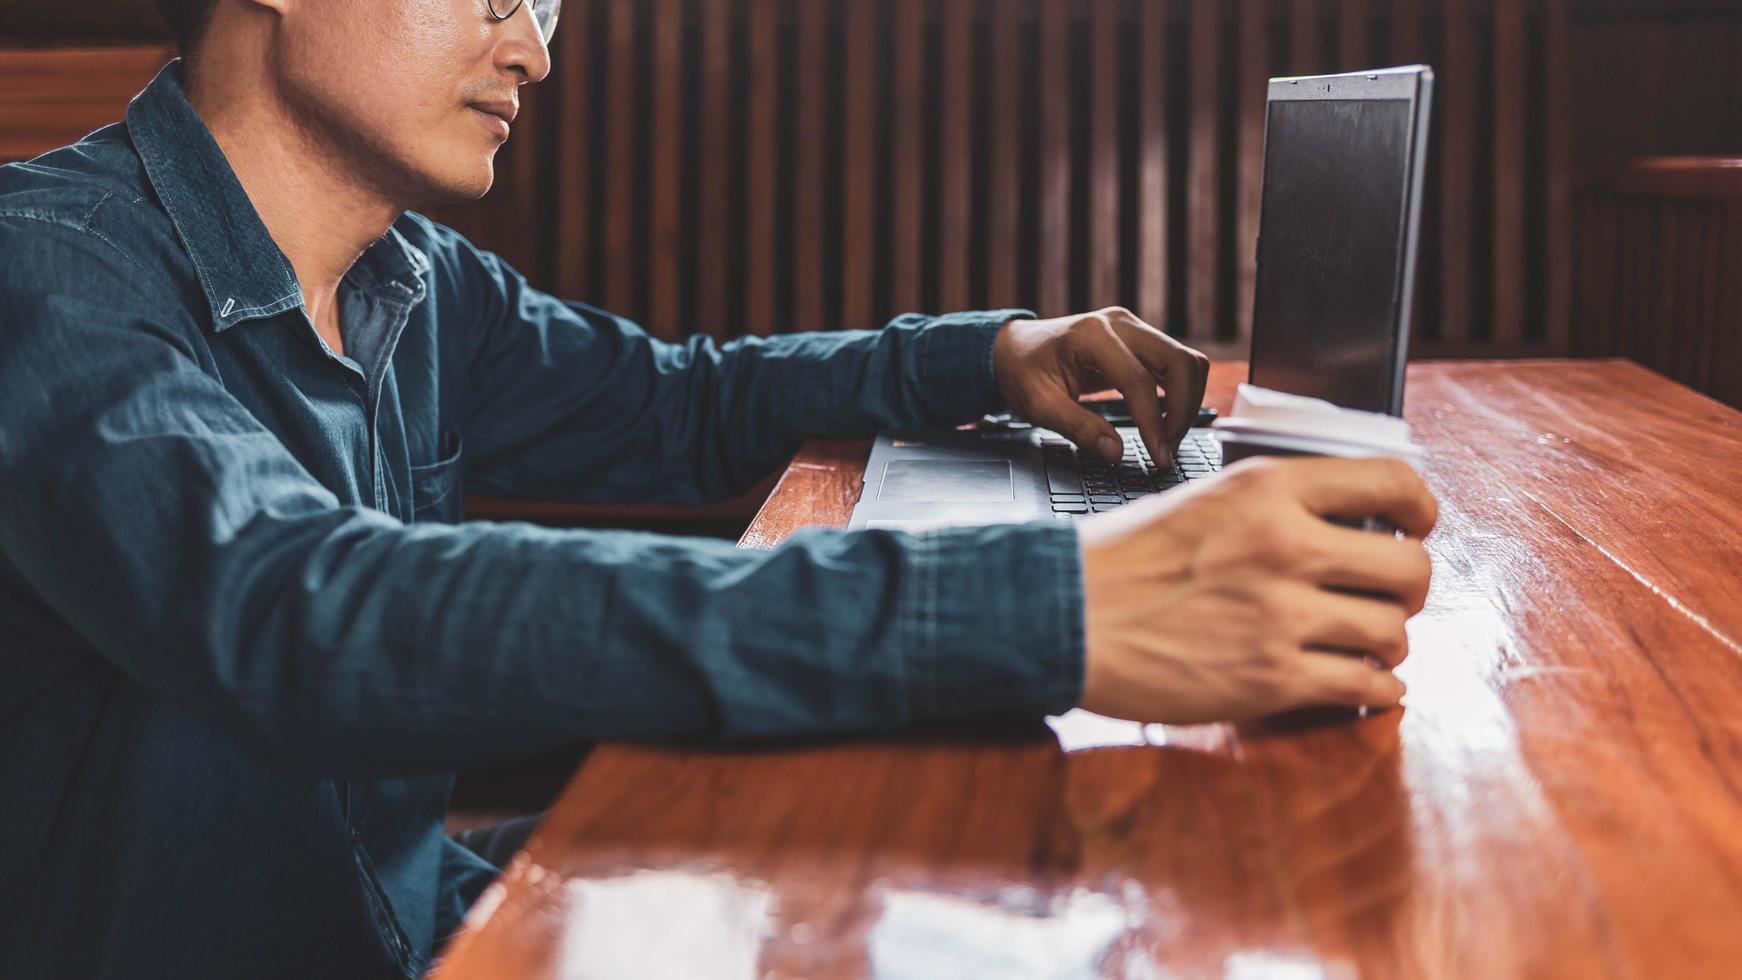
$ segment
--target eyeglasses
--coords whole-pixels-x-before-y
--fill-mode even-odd
[[[530,6],[541,35],[547,45],[551,42],[562,5],[562,0],[488,0],[490,13],[496,20],[507,20],[517,12],[523,4]]]

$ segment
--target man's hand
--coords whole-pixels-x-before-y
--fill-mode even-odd
[[[1119,306],[1092,313],[1044,320],[1013,320],[1000,331],[994,344],[994,363],[1000,390],[1013,411],[1038,425],[1055,430],[1076,443],[1079,448],[1114,463],[1121,457],[1123,445],[1111,423],[1077,403],[1078,395],[1111,387],[1120,391],[1153,459],[1163,467],[1171,462],[1172,452],[1194,422],[1204,394],[1210,361],[1206,356],[1181,344]],[[1155,391],[1158,381],[1165,391],[1165,410]]]
[[[1406,620],[1424,606],[1432,566],[1421,540],[1437,522],[1437,502],[1411,467],[1395,460],[1261,458],[1232,465],[1218,478],[1133,503],[1080,524],[1085,593],[1087,661],[1083,707],[1096,713],[1149,722],[1185,723],[1245,719],[1310,705],[1392,706],[1405,689],[1390,671],[1407,655]],[[1406,538],[1339,527],[1324,518],[1383,516],[1406,533]]]

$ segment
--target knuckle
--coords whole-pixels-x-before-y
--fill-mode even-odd
[[[1394,664],[1401,661],[1408,645],[1406,618],[1401,608],[1394,607],[1392,611],[1373,639],[1375,650],[1387,663]]]
[[[1409,600],[1409,613],[1413,614],[1421,611],[1425,604],[1426,598],[1431,586],[1433,566],[1431,556],[1425,547],[1419,541],[1410,543],[1410,569],[1407,595]]]
[[[1378,699],[1378,680],[1368,671],[1350,671],[1333,683],[1333,695],[1340,701],[1350,704],[1362,704]]]
[[[1386,469],[1387,486],[1395,497],[1401,500],[1426,495],[1426,487],[1417,471],[1407,462],[1397,459],[1387,459],[1383,461]]]
[[[1269,566],[1283,568],[1293,568],[1309,560],[1312,556],[1312,545],[1299,522],[1283,519],[1273,519],[1261,523],[1259,527],[1259,554]]]
[[[1234,464],[1223,471],[1221,479],[1232,490],[1243,493],[1272,494],[1280,491],[1282,481],[1287,479],[1282,471],[1285,465],[1283,460],[1275,457],[1252,457]]]

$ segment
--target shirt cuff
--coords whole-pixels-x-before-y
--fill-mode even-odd
[[[994,343],[1001,328],[1012,319],[1036,317],[1032,311],[1015,309],[958,312],[937,316],[924,329],[919,340],[917,372],[933,424],[957,424],[1006,408],[998,383],[994,364]]]
[[[998,713],[1058,714],[1078,705],[1084,682],[1084,608],[1080,548],[1074,525],[1049,520],[1030,524],[938,529],[912,535],[911,565],[899,600],[912,718],[962,717]]]

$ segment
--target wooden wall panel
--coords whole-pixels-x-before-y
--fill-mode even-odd
[[[649,136],[638,97],[641,93],[638,13],[642,6],[641,0],[607,0],[607,42],[602,53],[606,60],[605,96],[606,117],[600,131],[605,137],[604,209],[602,220],[604,263],[596,293],[609,308],[645,316],[643,281],[646,260],[637,235],[645,230],[641,201],[643,162],[637,148]],[[648,324],[656,333],[671,334],[675,325]]]
[[[1039,240],[1036,276],[1039,314],[1046,317],[1070,313],[1068,285],[1070,254],[1071,119],[1073,112],[1070,34],[1071,10],[1064,0],[1041,0],[1038,51],[1040,134],[1032,163],[1038,167]]]
[[[1226,178],[1219,154],[1221,115],[1222,58],[1220,4],[1217,0],[1193,0],[1190,10],[1189,39],[1189,148],[1187,158],[1187,238],[1188,242],[1186,296],[1187,321],[1181,332],[1195,341],[1214,338],[1221,319],[1219,290],[1221,271],[1220,187]]]
[[[1170,151],[1168,137],[1172,125],[1168,108],[1171,75],[1167,43],[1168,21],[1162,4],[1144,3],[1139,7],[1139,59],[1137,97],[1140,101],[1139,124],[1138,198],[1135,205],[1139,228],[1137,240],[1138,288],[1134,310],[1151,324],[1166,324],[1170,283],[1169,222],[1173,214],[1169,201]]]
[[[1576,220],[1581,248],[1576,266],[1573,353],[1583,356],[1624,356],[1733,405],[1742,406],[1742,375],[1735,363],[1742,351],[1742,249],[1742,158],[1662,158],[1642,160],[1613,172],[1587,177],[1577,199]]]
[[[1119,295],[1122,254],[1121,148],[1122,108],[1126,87],[1122,73],[1120,44],[1127,21],[1120,0],[1097,0],[1090,6],[1089,33],[1090,112],[1089,161],[1088,283],[1089,306],[1100,305],[1092,297],[1115,297]]]
[[[743,150],[749,161],[746,166],[744,256],[741,275],[745,298],[741,323],[728,326],[750,334],[767,335],[777,319],[776,279],[782,275],[777,250],[779,202],[790,190],[779,183],[779,134],[780,96],[786,85],[779,60],[780,0],[747,0],[748,107]]]
[[[1260,3],[1246,3],[1239,6],[1238,36],[1237,175],[1236,253],[1238,265],[1237,295],[1237,334],[1250,335],[1256,286],[1256,253],[1262,198],[1263,154],[1266,118],[1268,81],[1272,74],[1268,9]]]
[[[940,75],[936,154],[937,195],[936,260],[938,286],[935,303],[938,309],[961,309],[971,304],[970,257],[972,183],[974,179],[972,154],[974,82],[973,0],[941,0],[941,42],[936,69]]]
[[[701,49],[698,117],[696,125],[697,149],[696,208],[681,233],[695,236],[694,309],[691,327],[723,340],[728,334],[728,327],[739,319],[732,303],[736,292],[732,279],[743,274],[733,259],[740,255],[734,233],[734,202],[742,198],[742,189],[735,185],[743,155],[734,127],[740,105],[734,31],[742,12],[733,0],[700,0]]]
[[[831,108],[826,98],[830,79],[839,67],[828,59],[831,4],[796,0],[796,31],[793,41],[796,66],[792,97],[795,102],[792,151],[794,208],[790,256],[791,317],[776,328],[815,330],[833,326],[825,320],[825,248],[827,195],[830,190],[826,169],[828,161],[826,136]],[[777,278],[789,270],[776,269]]]
[[[1526,150],[1526,17],[1523,3],[1496,3],[1493,8],[1491,88],[1493,93],[1492,120],[1493,134],[1492,281],[1493,285],[1492,336],[1497,346],[1514,349],[1523,342],[1525,312]]]
[[[844,34],[854,42],[846,45],[844,70],[845,78],[842,212],[841,326],[871,327],[876,307],[874,294],[877,257],[873,254],[878,241],[876,225],[879,122],[881,115],[882,20],[874,4],[847,4]]]
[[[1012,308],[1023,303],[1021,248],[998,248],[995,243],[1018,243],[1023,232],[1022,163],[1033,150],[1025,136],[1024,119],[1031,111],[1021,100],[1029,58],[1022,45],[1024,21],[1032,23],[1032,10],[1023,10],[1012,16],[992,16],[989,31],[988,73],[989,120],[986,147],[985,177],[988,183],[988,209],[985,232],[987,241],[995,244],[985,252],[987,305]],[[999,0],[1021,7],[1024,0]]]
[[[686,73],[691,69],[683,44],[687,17],[683,0],[651,0],[653,44],[651,77],[652,109],[650,117],[648,179],[650,183],[649,275],[648,320],[668,338],[679,336],[698,325],[692,320],[686,322],[685,298],[694,287],[683,264],[684,237],[697,231],[685,206],[684,143],[688,128],[684,110]]]
[[[1439,270],[1438,341],[1454,350],[1470,346],[1472,219],[1476,123],[1476,63],[1470,0],[1443,0],[1441,11],[1441,48],[1436,71],[1436,112],[1440,120],[1434,150],[1438,160]]]
[[[1251,329],[1266,79],[1271,74],[1429,61],[1439,80],[1415,351],[1430,355],[1544,354],[1566,349],[1574,259],[1568,188],[1575,169],[1572,83],[1580,0],[893,0],[569,0],[549,84],[528,90],[526,120],[499,158],[499,186],[479,205],[436,213],[526,272],[535,283],[625,313],[666,338],[870,325],[902,311],[1015,304],[1053,315],[1120,302],[1217,355],[1239,354]],[[1654,37],[1683,39],[1673,25]]]
[[[564,35],[604,67],[561,78],[565,116],[604,134],[604,148],[588,147],[602,174],[566,162],[584,141],[565,135],[560,172],[584,179],[557,187],[564,221],[584,221],[591,201],[603,211],[587,245],[567,244],[575,232],[557,229],[557,283],[576,284],[665,337],[872,325],[904,310],[1030,304],[1047,316],[1119,302],[1217,355],[1239,355],[1250,333],[1261,187],[1265,81],[1270,75],[1432,61],[1440,79],[1416,350],[1433,355],[1551,353],[1565,346],[1571,264],[1566,125],[1541,122],[1567,100],[1568,0],[1497,4],[1460,0],[904,0],[869,5],[841,0],[577,0],[603,6],[594,30]],[[605,88],[589,99],[578,88],[587,77]],[[591,263],[597,283],[567,266]]]
[[[0,163],[28,158],[74,141],[107,124],[122,119],[127,101],[150,81],[174,53],[169,47],[151,46],[118,51],[99,49],[0,52],[0,91],[7,93],[0,101]]]

